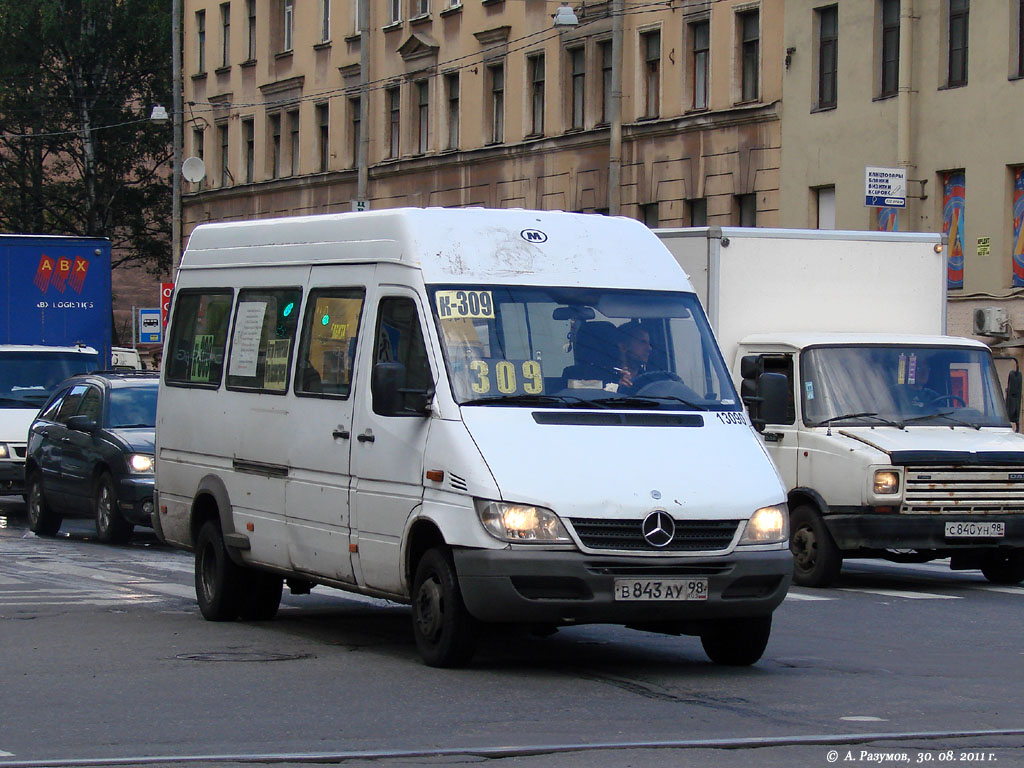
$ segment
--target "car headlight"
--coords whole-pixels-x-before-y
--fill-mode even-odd
[[[766,544],[787,541],[789,536],[788,525],[788,508],[786,504],[762,507],[755,511],[749,520],[739,544]]]
[[[489,534],[502,541],[518,543],[530,543],[571,542],[567,531],[555,513],[545,508],[531,505],[479,500],[476,505],[480,520]]]
[[[154,464],[154,456],[145,454],[131,454],[128,458],[128,463],[132,472],[137,473],[152,473]]]
[[[900,486],[900,476],[897,471],[889,470],[879,470],[874,473],[873,489],[875,494],[883,495],[884,494],[895,494],[899,492]]]
[[[0,443],[0,459],[7,459],[11,458],[11,452],[7,444]]]

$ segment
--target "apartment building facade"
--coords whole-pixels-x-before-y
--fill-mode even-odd
[[[994,322],[986,341],[1017,353],[1017,331],[1024,330],[1024,304],[1018,296],[1024,287],[1024,145],[1018,132],[1024,124],[1024,0],[788,0],[785,7],[780,225],[865,230],[940,231],[947,232],[948,331],[956,335],[974,335],[977,309],[983,322]],[[880,208],[866,205],[865,177],[867,167],[904,168],[908,180],[906,208]]]
[[[358,200],[369,207],[430,206],[530,207],[603,213],[613,209],[653,225],[778,225],[782,74],[782,0],[674,0],[657,3],[635,0],[572,3],[576,25],[554,25],[560,3],[547,0],[368,0],[366,30],[361,34],[359,0],[184,0],[184,157],[201,157],[207,170],[203,181],[183,185],[183,234],[200,222],[351,210]],[[621,148],[616,161],[611,148],[621,123]],[[615,45],[617,16],[621,24],[621,44]],[[616,98],[616,72],[621,76],[621,99]]]

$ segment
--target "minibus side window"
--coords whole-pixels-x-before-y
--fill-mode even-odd
[[[422,392],[431,390],[434,385],[415,302],[409,298],[399,297],[387,297],[381,300],[379,307],[376,343],[375,362],[399,362],[405,366],[405,378],[404,389]]]
[[[173,322],[165,356],[166,382],[173,385],[209,388],[219,387],[223,369],[228,326],[232,301],[232,292],[228,290],[202,290],[198,291],[182,291],[175,297]]]
[[[289,379],[290,365],[296,335],[302,292],[300,288],[257,288],[240,290],[236,306],[228,366],[227,387],[233,389],[284,395]]]
[[[308,300],[296,365],[294,387],[296,394],[302,396],[347,398],[351,390],[356,345],[365,292],[362,288],[332,288],[313,290]]]

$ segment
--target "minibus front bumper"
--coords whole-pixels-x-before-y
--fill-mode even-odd
[[[570,551],[533,551],[522,549],[487,550],[456,548],[453,553],[461,591],[469,614],[484,622],[545,623],[560,625],[581,623],[641,624],[769,615],[783,601],[792,578],[793,562],[789,549],[732,553],[719,557],[664,557],[596,556]],[[615,599],[625,585],[679,583],[706,579],[706,597],[679,599],[650,592],[650,599],[636,600]]]

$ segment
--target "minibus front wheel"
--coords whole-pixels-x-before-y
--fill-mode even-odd
[[[444,547],[436,547],[425,552],[417,566],[413,583],[412,598],[413,631],[417,647],[427,665],[437,667],[459,667],[468,664],[476,649],[479,628],[477,622],[467,611],[460,590],[456,571],[449,550]]]

